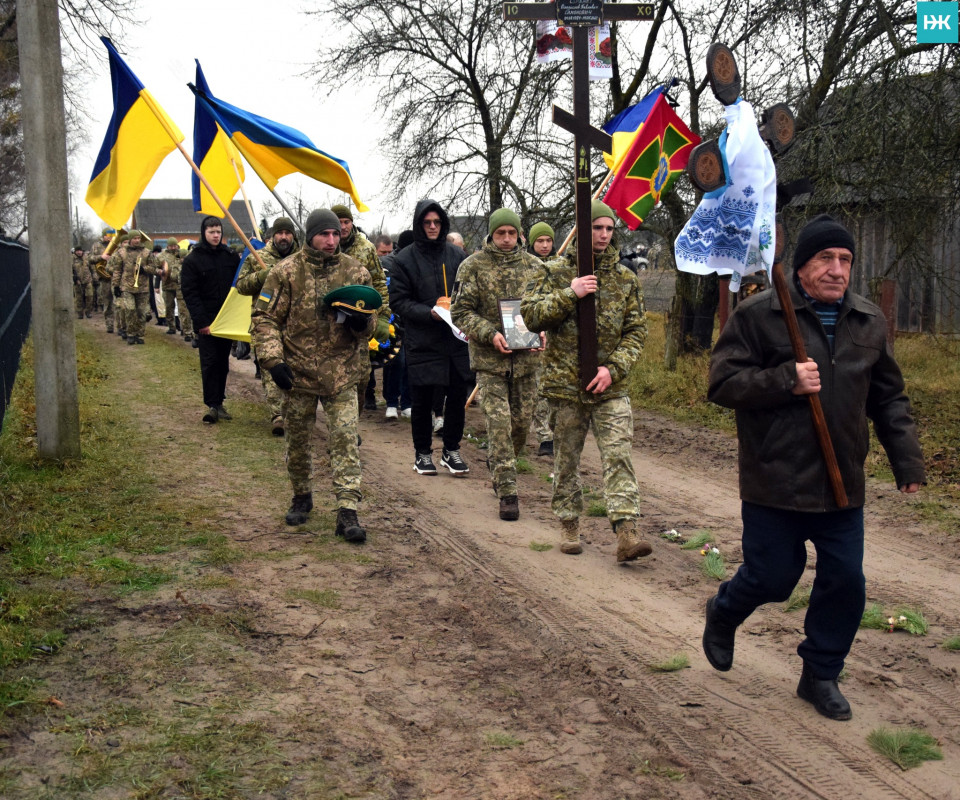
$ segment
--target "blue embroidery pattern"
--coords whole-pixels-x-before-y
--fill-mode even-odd
[[[729,190],[721,199],[719,205],[706,208],[702,202],[675,243],[676,254],[693,262],[705,265],[710,257],[731,260],[733,266],[745,264],[753,226],[759,204],[748,199],[731,198]],[[749,185],[742,193],[748,197],[755,192]]]

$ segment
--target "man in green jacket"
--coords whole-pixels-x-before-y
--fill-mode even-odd
[[[499,301],[520,298],[525,286],[535,278],[543,264],[519,245],[521,222],[516,212],[503,208],[494,212],[489,219],[489,235],[481,251],[468,257],[460,266],[450,309],[454,324],[469,337],[470,366],[477,374],[482,410],[486,420],[488,444],[488,461],[499,502],[499,517],[504,520],[519,519],[516,460],[524,451],[536,396],[536,373],[544,340],[543,334],[537,338],[537,347],[528,349],[512,349],[506,338]]]
[[[602,202],[594,201],[592,208],[593,271],[579,278],[575,245],[564,257],[548,262],[536,281],[527,287],[521,307],[523,319],[531,330],[548,332],[541,382],[541,393],[549,399],[554,413],[554,474],[552,507],[562,526],[561,552],[574,555],[582,552],[578,523],[583,507],[579,463],[587,432],[592,427],[601,455],[607,513],[617,537],[617,562],[629,561],[649,554],[653,548],[638,534],[639,490],[631,458],[633,435],[632,411],[625,379],[640,356],[646,335],[646,321],[641,287],[635,275],[619,263],[619,250],[613,242],[616,213]],[[585,389],[580,389],[577,302],[592,293],[596,300],[598,372]]]

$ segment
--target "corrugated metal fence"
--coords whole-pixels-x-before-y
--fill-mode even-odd
[[[11,395],[14,381],[19,365],[21,350],[29,329],[31,313],[29,250],[22,245],[0,239],[0,422],[1,426]]]

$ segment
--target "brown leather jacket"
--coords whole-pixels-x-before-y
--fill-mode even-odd
[[[796,382],[795,361],[777,295],[770,289],[741,302],[723,330],[711,357],[708,396],[716,404],[735,409],[739,443],[740,497],[745,501],[782,509],[813,512],[837,510],[818,443],[807,398],[790,392]],[[834,351],[831,355],[827,336],[812,306],[801,295],[791,279],[790,289],[808,356],[817,362],[821,378],[820,398],[851,508],[864,505],[864,462],[869,448],[868,418],[873,420],[875,431],[890,460],[898,486],[926,481],[922,456],[901,372],[886,341],[886,322],[879,308],[864,298],[847,291],[837,323]]]

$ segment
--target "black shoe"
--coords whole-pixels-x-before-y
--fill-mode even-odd
[[[226,410],[222,404],[217,406],[217,410],[219,418],[226,420],[232,420],[232,416]]]
[[[168,335],[177,335],[177,331],[174,329],[169,329],[168,327],[167,334]]]
[[[199,348],[199,339],[195,337],[192,341],[192,347],[195,349]]]
[[[514,521],[519,519],[519,507],[517,494],[500,498],[499,505],[499,516],[501,520],[510,521]]]
[[[540,443],[538,451],[538,456],[545,456],[552,457],[554,454],[554,445],[552,440],[548,440]]]
[[[798,697],[812,704],[818,713],[830,719],[843,721],[852,719],[852,713],[850,705],[838,688],[837,680],[824,680],[816,678],[805,662],[796,692]]]
[[[375,399],[366,399],[363,406],[364,410],[370,410],[375,411],[378,407]]]
[[[117,332],[121,339],[127,340],[127,334],[125,330],[122,330]]]
[[[282,416],[278,415],[273,417],[271,431],[274,436],[280,437],[284,436],[284,420]]]
[[[136,345],[137,341],[135,336],[125,336],[126,343],[131,346]]]
[[[218,422],[219,416],[219,412],[218,408],[214,406],[210,406],[202,418],[203,423],[214,424]]]
[[[366,531],[360,524],[355,510],[344,508],[338,508],[335,535],[344,538],[345,541],[352,543],[363,543],[366,539]]]
[[[702,639],[702,645],[704,653],[711,666],[720,671],[727,671],[731,669],[733,661],[736,627],[719,619],[715,607],[716,595],[706,602],[706,622]]]
[[[291,506],[285,517],[286,525],[295,526],[303,524],[307,521],[309,513],[313,509],[312,497],[312,493],[308,492],[309,493],[293,495]]]
[[[141,337],[136,337],[135,342],[138,345],[144,345],[145,343],[143,338]]]
[[[459,450],[450,450],[442,449],[441,464],[447,468],[453,475],[464,475],[469,473],[469,468],[460,456]]]
[[[414,468],[417,473],[423,475],[437,475],[437,470],[432,460],[432,454],[428,452],[429,453],[417,453],[416,456]]]

